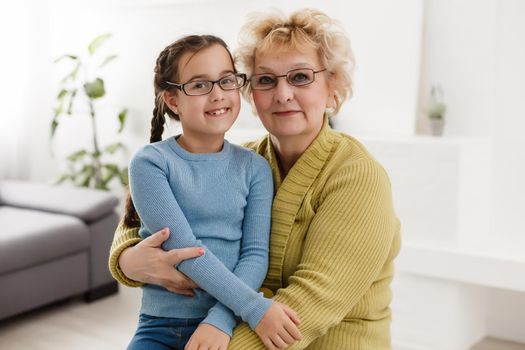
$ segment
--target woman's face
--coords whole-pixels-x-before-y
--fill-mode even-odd
[[[331,99],[331,90],[329,84],[327,70],[315,74],[314,81],[310,84],[302,86],[294,86],[288,83],[286,77],[277,78],[277,85],[269,90],[252,90],[253,100],[262,123],[269,133],[282,141],[289,139],[310,143],[318,134],[323,124],[323,118],[325,110]],[[293,50],[262,54],[256,54],[253,74],[271,73],[278,76],[284,75],[295,69],[307,68],[317,71],[324,69],[314,48],[301,51]]]

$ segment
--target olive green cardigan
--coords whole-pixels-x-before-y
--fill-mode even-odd
[[[318,136],[298,160],[282,182],[277,161],[269,137],[246,145],[266,158],[272,167],[276,192],[273,202],[269,270],[262,288],[266,295],[293,308],[301,319],[300,329],[304,338],[287,349],[343,350],[348,349],[390,349],[391,292],[390,285],[394,271],[393,261],[400,248],[400,225],[393,209],[390,184],[387,174],[359,142],[347,135],[332,130],[326,122]],[[141,285],[125,277],[118,267],[118,258],[122,250],[140,241],[137,229],[128,229],[120,225],[115,234],[109,262],[111,272],[118,281],[129,286]],[[258,336],[243,322],[235,330],[228,350],[265,349]]]

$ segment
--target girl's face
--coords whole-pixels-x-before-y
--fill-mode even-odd
[[[269,90],[252,90],[253,100],[259,116],[264,126],[270,134],[282,140],[293,139],[299,142],[308,144],[316,138],[323,124],[323,118],[325,110],[331,99],[331,90],[329,84],[327,71],[314,73],[314,81],[308,85],[300,86],[294,86],[288,83],[286,77],[277,78],[277,85]],[[256,54],[255,59],[254,74],[271,73],[278,76],[284,75],[292,70],[306,68],[318,71],[325,69],[321,64],[316,52],[313,48],[301,51],[294,50],[263,54]],[[298,76],[299,81],[303,76]]]
[[[184,135],[188,137],[205,138],[212,136],[219,136],[224,137],[224,133],[232,126],[238,116],[240,108],[240,97],[239,90],[222,90],[216,82],[209,94],[197,96],[188,96],[182,90],[168,96],[168,104],[179,116]],[[224,47],[217,44],[204,49],[196,53],[189,52],[181,56],[178,67],[179,76],[178,83],[186,83],[196,81],[215,81],[234,73],[234,69],[230,56]]]

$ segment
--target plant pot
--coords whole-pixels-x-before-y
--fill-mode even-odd
[[[443,118],[431,118],[430,120],[429,118],[430,134],[433,136],[442,136],[445,122]]]

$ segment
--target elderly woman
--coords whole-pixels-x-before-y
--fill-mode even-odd
[[[268,133],[266,137],[245,145],[267,159],[272,169],[276,193],[273,201],[269,269],[262,289],[265,294],[295,310],[299,314],[302,339],[292,344],[288,349],[390,349],[391,292],[390,286],[393,276],[393,261],[400,247],[400,225],[393,209],[389,179],[383,168],[356,139],[330,128],[327,116],[336,114],[345,100],[351,93],[352,83],[350,73],[354,63],[349,41],[339,25],[321,11],[306,9],[294,13],[288,17],[278,14],[255,14],[242,29],[237,58],[240,69],[249,75],[251,81],[244,95],[251,102]],[[143,282],[158,284],[176,293],[190,295],[197,285],[172,267],[180,261],[198,255],[190,248],[165,252],[159,247],[167,234],[161,232],[141,242],[136,228],[127,228],[121,224],[117,230],[111,251],[110,268],[114,276],[125,285],[136,286]],[[264,349],[265,345],[247,325],[243,323],[234,330],[229,349]],[[280,349],[289,345],[278,341],[266,347]]]

